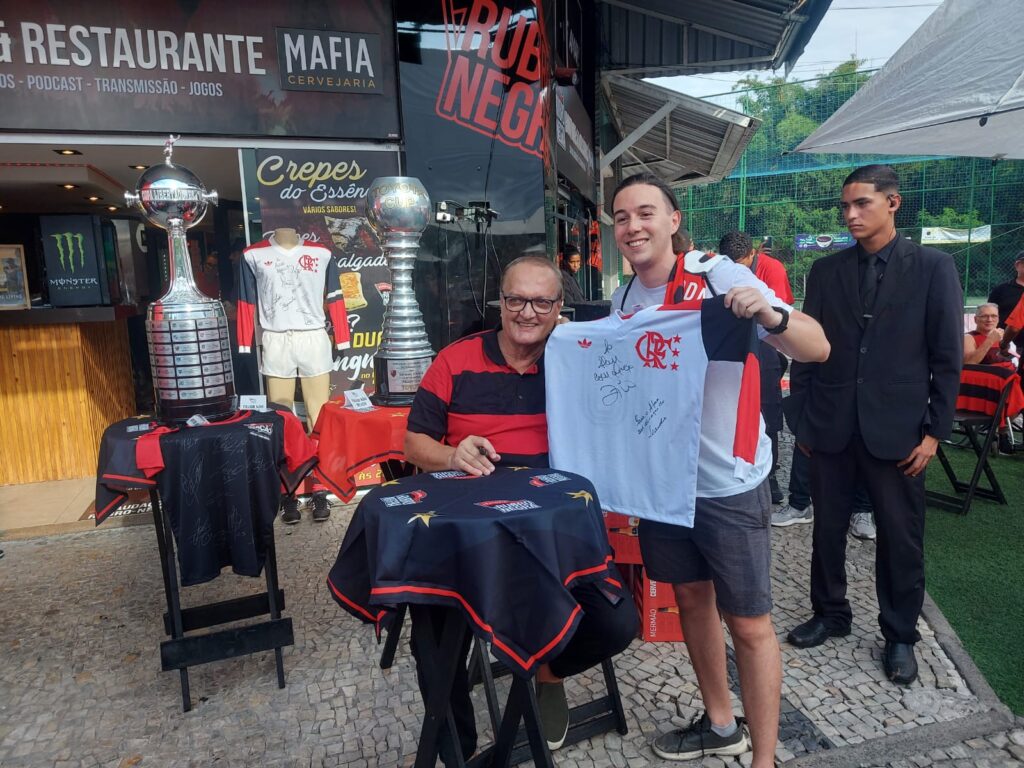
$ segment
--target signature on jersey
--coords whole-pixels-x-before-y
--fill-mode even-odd
[[[619,379],[618,380],[601,385],[600,389],[602,404],[607,407],[617,404],[623,396],[637,387],[632,381]]]

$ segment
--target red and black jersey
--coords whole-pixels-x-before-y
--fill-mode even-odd
[[[456,341],[441,351],[424,376],[414,400],[408,420],[408,431],[424,434],[448,445],[456,446],[469,435],[483,436],[490,441],[501,458],[500,465],[539,467],[547,466],[548,454],[543,357],[522,375],[507,364],[499,348],[497,331],[486,331]]]
[[[753,270],[757,278],[775,292],[776,296],[790,306],[795,302],[792,290],[784,264],[770,255],[763,253],[758,253],[753,266]]]
[[[1013,369],[1013,364],[1003,360],[1000,354],[999,344],[994,344],[989,348],[984,357],[979,363],[985,365],[995,365],[1006,364]],[[987,338],[987,334],[975,330],[968,333],[976,344],[976,348],[980,348]]]
[[[1005,326],[1015,328],[1020,332],[1020,329],[1024,328],[1024,296],[1023,294],[1017,303],[1005,320]]]
[[[315,463],[315,449],[297,418],[288,411],[278,410],[265,412],[243,411],[232,417],[206,425],[173,429],[134,418],[111,425],[104,434],[97,477],[97,524],[101,523],[126,498],[125,489],[156,487],[176,541],[182,585],[193,585],[213,579],[229,564],[240,575],[258,576],[262,570],[267,544],[279,505],[282,481],[291,494]]]

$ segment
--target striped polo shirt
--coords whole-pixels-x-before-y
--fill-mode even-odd
[[[548,467],[548,449],[543,356],[529,369],[521,374],[507,364],[499,348],[497,331],[491,330],[469,336],[452,343],[441,351],[424,376],[414,400],[408,420],[408,431],[424,434],[447,445],[457,446],[466,436],[475,435],[488,439],[501,457],[500,465]]]

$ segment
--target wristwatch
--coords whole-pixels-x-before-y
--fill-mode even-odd
[[[782,318],[778,325],[772,328],[764,328],[765,332],[769,334],[776,335],[784,333],[787,329],[790,315],[789,311],[783,307],[775,306],[771,308],[779,313]]]

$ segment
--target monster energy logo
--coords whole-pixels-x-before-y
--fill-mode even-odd
[[[55,239],[60,263],[62,270],[74,273],[76,268],[74,257],[77,245],[78,266],[84,269],[85,257],[83,244],[84,240],[84,234],[69,232],[64,232],[50,235]],[[64,263],[67,257],[67,264]]]

